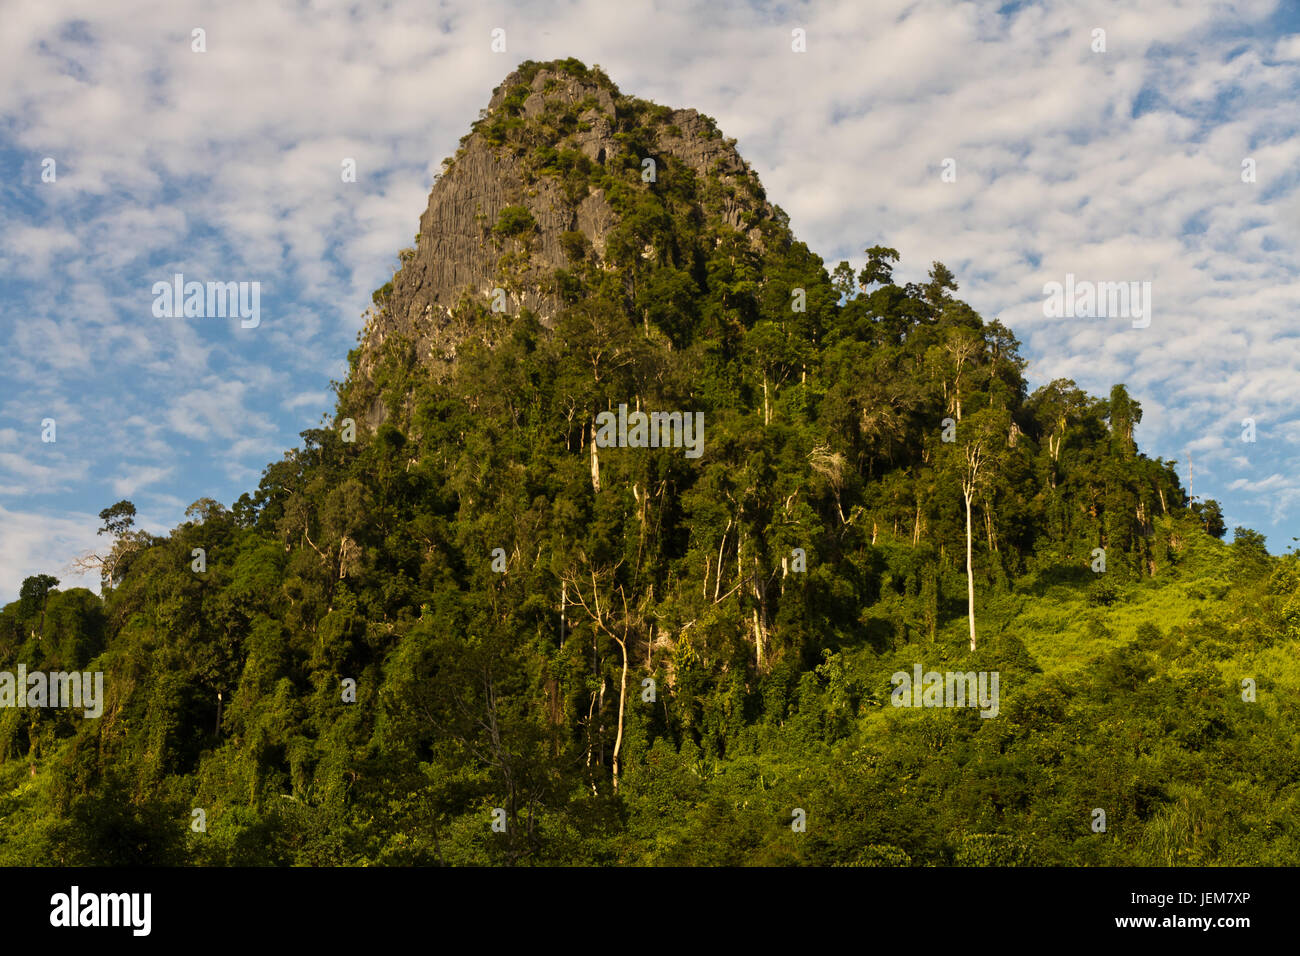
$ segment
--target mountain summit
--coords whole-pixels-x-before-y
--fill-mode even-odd
[[[620,271],[632,296],[636,261],[689,268],[703,257],[706,233],[723,229],[742,234],[753,253],[762,253],[766,225],[788,240],[783,213],[768,203],[757,177],[711,118],[691,109],[673,109],[624,95],[600,69],[570,59],[545,63],[525,62],[500,84],[434,185],[413,246],[400,252],[401,265],[391,282],[376,292],[353,367],[358,391],[349,405],[373,428],[390,415],[376,388],[376,367],[388,360],[443,376],[467,336],[492,336],[483,312],[513,315],[526,309],[550,329],[558,312],[582,297],[579,285],[590,271]],[[705,229],[671,229],[671,216]]]

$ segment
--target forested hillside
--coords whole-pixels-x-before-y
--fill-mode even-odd
[[[104,672],[103,716],[56,709],[0,708],[0,863],[391,864],[1285,864],[1298,862],[1300,558],[1269,556],[1259,534],[1239,528],[1228,545],[1218,504],[1190,501],[1170,462],[1144,456],[1134,439],[1142,399],[1119,384],[1098,398],[1061,379],[1030,391],[1015,335],[959,300],[957,276],[935,262],[924,285],[895,283],[896,251],[873,245],[862,267],[825,268],[709,120],[623,96],[601,72],[570,61],[524,65],[502,86],[436,187],[430,210],[455,210],[456,164],[511,171],[489,206],[462,212],[478,222],[470,266],[443,265],[431,214],[392,282],[378,290],[333,418],[265,471],[259,487],[227,507],[204,497],[165,539],[134,530],[129,501],[105,509],[104,597],[36,576],[0,615],[2,666]],[[895,708],[891,674],[925,670],[999,673],[1000,710]],[[607,447],[597,440],[598,415],[620,409],[703,415],[702,455],[676,447]]]

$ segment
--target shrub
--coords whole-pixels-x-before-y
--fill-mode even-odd
[[[1119,599],[1120,595],[1118,587],[1113,583],[1105,578],[1099,578],[1088,587],[1087,601],[1090,606],[1109,606]]]
[[[573,230],[562,233],[560,237],[561,248],[569,260],[575,262],[580,261],[586,256],[587,239],[581,231]]]
[[[537,230],[537,224],[529,210],[522,206],[506,206],[502,210],[492,231],[500,236],[515,237]]]
[[[1136,639],[1141,643],[1145,645],[1155,644],[1163,640],[1164,636],[1159,626],[1149,621],[1143,621],[1136,627]]]

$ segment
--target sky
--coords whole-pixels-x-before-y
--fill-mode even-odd
[[[722,2],[350,3],[270,0],[0,0],[0,605],[16,597],[25,576],[52,572],[64,588],[99,584],[70,570],[71,559],[100,545],[98,511],[125,497],[139,508],[138,526],[165,535],[202,496],[230,504],[332,410],[331,382],[343,378],[372,291],[392,278],[398,250],[411,244],[434,177],[502,79],[522,61],[573,57],[602,67],[624,93],[712,115],[828,269],[878,243],[901,252],[896,281],[920,281],[936,259],[957,274],[959,296],[1021,338],[1031,388],[1063,376],[1102,397],[1121,381],[1144,410],[1137,437],[1147,455],[1176,460],[1185,485],[1222,503],[1228,525],[1256,528],[1282,553],[1300,528],[1300,0],[1094,0],[1003,3],[907,0],[775,4]],[[179,273],[188,281],[259,283],[259,319],[157,316],[154,287]],[[1071,281],[1150,283],[1148,315],[1048,315],[1045,286]],[[493,50],[493,30],[504,30],[504,51]]]

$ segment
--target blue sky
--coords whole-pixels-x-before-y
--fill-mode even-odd
[[[806,242],[832,265],[880,242],[901,251],[900,280],[919,279],[936,259],[957,273],[961,296],[1020,335],[1032,385],[1067,376],[1097,395],[1123,381],[1145,409],[1138,436],[1146,453],[1195,463],[1195,493],[1222,501],[1229,522],[1258,528],[1280,552],[1300,529],[1300,2],[957,2],[934,0],[790,4],[560,2],[541,4],[391,2],[374,8],[322,3],[10,0],[0,36],[0,578],[0,602],[14,598],[23,576],[50,571],[71,587],[70,559],[96,545],[97,511],[125,496],[136,503],[142,526],[162,534],[204,495],[229,504],[331,407],[330,380],[341,378],[372,290],[391,278],[398,249],[410,245],[435,174],[497,85],[520,60],[574,57],[601,65],[625,92],[715,116]],[[1152,324],[1140,330],[1123,318],[1045,318],[1043,286],[1069,274],[1083,280],[1152,282]],[[243,329],[238,319],[154,317],[152,286],[177,272],[197,281],[260,282],[261,325]],[[491,52],[490,32],[506,29],[506,53]],[[806,30],[807,53],[790,50],[794,28]],[[341,181],[343,159],[356,159],[357,182]],[[1256,419],[1256,442],[1241,441],[1245,417]],[[1256,182],[1242,182],[1242,160],[1255,160]],[[41,441],[45,418],[56,420],[56,442]],[[205,30],[206,53],[192,51],[193,29]],[[956,181],[941,180],[946,158],[956,160]],[[1094,29],[1105,30],[1106,52],[1094,52]],[[54,159],[55,181],[41,180],[44,160]]]

